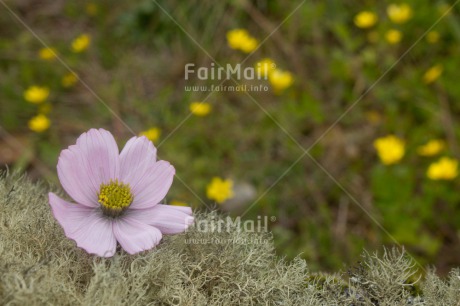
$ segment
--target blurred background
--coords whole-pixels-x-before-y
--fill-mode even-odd
[[[423,265],[435,265],[441,274],[460,264],[460,220],[457,170],[460,100],[460,30],[459,9],[454,1],[417,0],[399,1],[365,1],[331,0],[324,1],[238,0],[213,1],[209,0],[81,1],[0,1],[0,166],[23,171],[35,180],[45,180],[57,185],[56,164],[60,151],[71,145],[82,132],[94,127],[102,127],[114,133],[121,148],[132,135],[146,135],[159,149],[159,157],[175,165],[177,176],[166,201],[174,205],[190,205],[197,209],[212,207],[246,219],[268,216],[279,254],[290,259],[301,253],[313,271],[337,269],[357,261],[363,248],[373,250],[385,245],[402,244]],[[240,92],[186,90],[186,86],[222,84],[214,80],[202,81],[195,74],[185,81],[184,66],[192,62],[196,68],[242,63],[242,67],[255,67],[261,63],[268,66],[267,80],[256,81],[239,80],[240,84],[261,84],[269,90]],[[236,85],[232,79],[223,85]]]

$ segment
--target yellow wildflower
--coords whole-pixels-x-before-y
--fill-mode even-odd
[[[174,200],[173,200],[168,204],[175,206],[189,206],[188,204],[182,201]]]
[[[50,125],[50,120],[45,116],[46,115],[40,114],[34,117],[29,120],[28,125],[31,130],[35,132],[40,133],[48,129]]]
[[[222,203],[231,198],[234,196],[233,187],[233,181],[229,179],[224,180],[218,177],[214,177],[208,185],[207,188],[207,197],[212,200],[214,200],[218,203]]]
[[[211,110],[211,106],[209,103],[205,102],[192,102],[190,105],[190,110],[194,115],[199,116],[205,116],[209,114]]]
[[[257,74],[261,76],[262,77],[267,77],[276,67],[276,63],[275,65],[274,61],[269,58],[265,58],[255,64]]]
[[[427,171],[427,177],[433,180],[452,180],[458,176],[458,160],[446,157],[442,157],[439,161],[432,163],[429,167]]]
[[[388,43],[393,44],[398,44],[401,40],[403,35],[401,32],[401,31],[395,29],[391,29],[386,32],[385,37]]]
[[[80,35],[72,41],[71,46],[73,52],[78,53],[82,52],[87,49],[90,43],[91,39],[89,35],[85,34],[82,34]]]
[[[435,31],[431,31],[426,34],[426,39],[430,44],[434,44],[438,42],[440,38],[440,36],[439,32]]]
[[[48,98],[49,94],[50,93],[48,88],[47,87],[35,86],[31,86],[24,92],[24,96],[25,100],[31,103],[35,104],[39,104],[43,102]]]
[[[370,11],[362,11],[355,16],[354,21],[355,25],[360,28],[369,28],[373,26],[377,23],[378,19],[378,16],[374,13]]]
[[[66,88],[72,87],[74,85],[78,82],[78,77],[73,73],[68,73],[62,77],[61,82],[62,86]]]
[[[57,56],[57,52],[54,48],[50,48],[46,47],[47,48],[41,48],[39,51],[39,58],[45,60],[50,60],[48,61],[54,60]]]
[[[151,141],[154,142],[158,140],[161,134],[161,130],[159,128],[155,127],[154,127],[140,133],[139,136],[144,136]]]
[[[438,79],[442,74],[443,70],[443,66],[440,64],[439,64],[432,67],[426,71],[423,77],[423,80],[425,84],[429,84],[432,83]]]
[[[273,70],[269,75],[269,80],[276,94],[281,92],[292,85],[294,81],[293,77],[291,73],[287,71],[283,71],[278,69]]]
[[[400,4],[392,4],[387,7],[387,14],[391,21],[395,23],[400,24],[407,22],[412,16],[412,10],[410,6],[407,4],[404,3]]]
[[[243,41],[240,47],[241,50],[246,53],[249,53],[253,51],[257,48],[258,44],[258,41],[254,38],[250,38],[244,41]]]
[[[388,136],[376,139],[374,142],[374,146],[382,163],[386,165],[395,164],[401,160],[405,153],[405,145],[404,141],[397,137],[393,135],[388,135]]]
[[[227,39],[229,46],[233,49],[241,50],[242,51],[246,53],[249,53],[255,50],[258,46],[258,42],[255,38],[251,37],[249,33],[244,29],[235,29],[228,32],[227,33]]]
[[[436,139],[430,141],[424,145],[423,146],[419,146],[417,150],[417,153],[422,156],[433,156],[438,154],[443,150],[445,149],[446,145],[444,141],[442,140]]]

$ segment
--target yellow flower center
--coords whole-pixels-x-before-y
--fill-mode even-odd
[[[101,205],[102,210],[105,215],[112,217],[116,217],[122,214],[131,204],[133,200],[133,195],[130,188],[129,184],[123,184],[117,180],[113,181],[112,180],[107,184],[101,184],[99,193],[98,197],[98,201]]]

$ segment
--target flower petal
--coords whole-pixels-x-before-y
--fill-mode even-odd
[[[119,172],[119,164],[118,147],[113,137],[109,132],[102,129],[93,129],[83,134],[77,139],[77,143],[62,151],[59,159],[57,168],[60,181],[63,187],[66,191],[75,201],[84,205],[94,207],[98,206],[97,197],[102,183],[106,183],[113,179],[117,179]]]
[[[84,164],[84,159],[83,154],[77,146],[73,145],[67,149],[62,151],[59,157],[57,168],[59,179],[61,184],[68,194],[77,202],[90,207],[95,207],[97,202],[97,193],[95,193],[87,178],[87,174],[83,173],[82,165]]]
[[[90,129],[87,133],[83,133],[77,140],[76,144],[82,151],[87,159],[89,169],[92,174],[92,178],[96,180],[97,186],[97,191],[99,191],[100,183],[106,183],[112,179],[118,178],[120,165],[119,158],[119,152],[117,144],[112,134],[104,129]]]
[[[161,231],[162,234],[175,234],[183,232],[193,223],[192,209],[189,207],[175,206],[158,204],[153,207],[145,209],[130,209],[127,213],[130,218],[138,220],[140,222],[153,226]]]
[[[175,173],[174,167],[168,161],[158,161],[149,168],[147,169],[147,173],[141,182],[139,182],[138,187],[133,193],[134,197],[133,202],[130,207],[132,209],[139,209],[152,207],[159,203],[166,195],[172,184]]]
[[[60,198],[53,193],[49,193],[49,202],[54,216],[63,228],[66,236],[76,242],[78,247],[85,249],[88,253],[95,254],[102,257],[109,257],[114,255],[116,250],[116,241],[112,227],[112,221],[104,217],[99,209],[91,208],[82,205],[70,203]]]
[[[152,142],[145,137],[133,137],[128,141],[120,154],[120,179],[125,183],[129,184],[134,194],[138,193],[143,187],[141,183],[146,177],[152,165],[154,165],[156,161],[156,153],[157,151]]]
[[[156,228],[140,222],[128,216],[123,217],[114,220],[113,225],[113,231],[117,240],[120,244],[124,250],[130,254],[134,254],[142,251],[151,249],[159,243],[162,237],[161,231]]]

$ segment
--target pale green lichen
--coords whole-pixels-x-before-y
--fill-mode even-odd
[[[107,259],[94,257],[77,248],[74,242],[65,237],[61,228],[52,216],[48,203],[46,186],[29,182],[26,178],[2,173],[0,179],[0,305],[240,305],[456,305],[460,299],[460,275],[458,270],[453,271],[448,279],[444,281],[431,272],[427,273],[426,279],[417,283],[416,270],[411,260],[401,252],[394,250],[384,252],[383,256],[364,253],[361,263],[347,273],[333,275],[309,273],[305,262],[299,258],[289,262],[277,258],[274,251],[271,235],[247,233],[233,229],[229,232],[208,233],[192,229],[184,234],[166,237],[156,249],[132,256],[119,249],[114,257]],[[216,219],[215,213],[197,214],[197,219]],[[258,242],[245,244],[235,242],[245,240]]]

